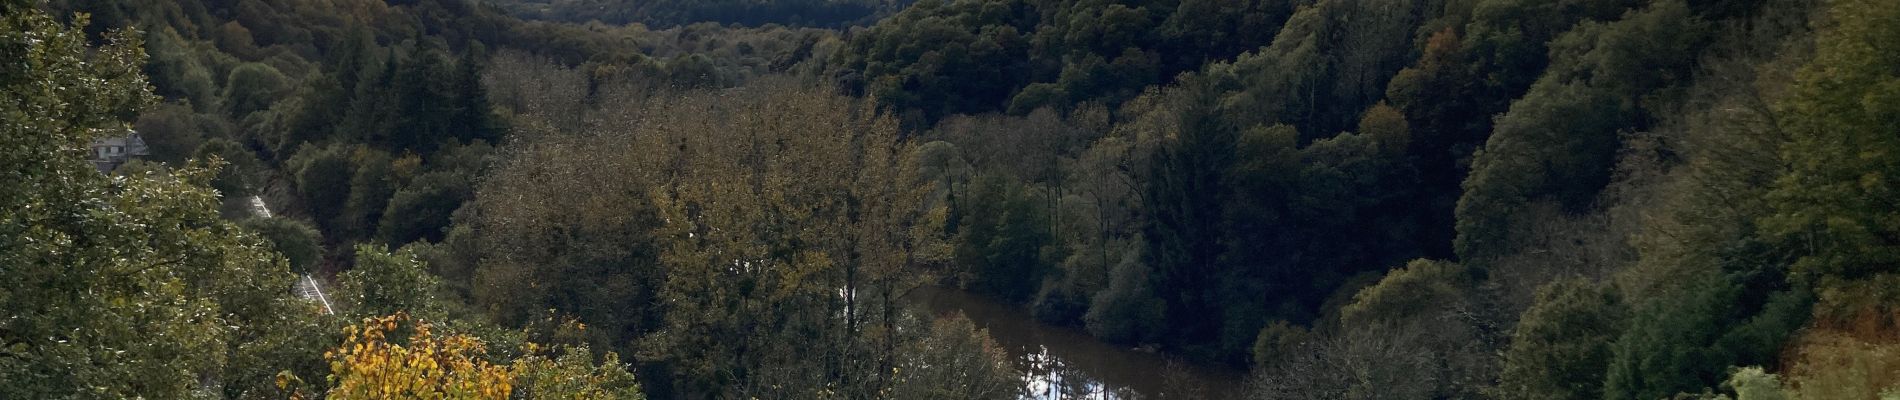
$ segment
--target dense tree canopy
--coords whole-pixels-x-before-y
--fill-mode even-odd
[[[1029,388],[1088,391],[1091,383],[1037,381],[1046,353],[1011,358],[982,320],[918,311],[917,289],[971,291],[1047,324],[1191,363],[1251,369],[1243,398],[1867,398],[1898,393],[1900,278],[1893,181],[1900,172],[1900,5],[1880,0],[920,0],[630,1],[626,0],[0,1],[0,258],[0,398],[393,398],[1021,398]]]
[[[0,130],[0,164],[9,166],[0,178],[8,188],[0,198],[6,213],[0,224],[1,305],[13,315],[0,324],[0,341],[5,343],[0,386],[6,398],[184,396],[203,390],[230,396],[271,396],[270,371],[287,369],[307,372],[316,361],[271,357],[276,354],[314,351],[322,340],[299,334],[317,325],[310,304],[289,295],[292,278],[283,259],[256,236],[219,217],[215,192],[208,188],[215,171],[191,164],[166,173],[146,172],[114,179],[100,174],[84,158],[90,140],[126,131],[126,118],[154,100],[138,67],[145,57],[136,37],[119,32],[107,34],[104,47],[89,48],[85,35],[24,3],[0,3],[0,50],[11,61],[0,74],[5,96],[0,115],[7,123]],[[204,380],[223,382],[219,387],[201,387]]]
[[[515,15],[525,18],[581,22],[598,21],[613,24],[639,23],[652,26],[669,26],[705,22],[754,26],[769,24],[839,27],[872,22],[878,15],[896,11],[914,0],[674,0],[644,1],[612,0],[487,0]]]

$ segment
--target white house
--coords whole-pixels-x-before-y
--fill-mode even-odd
[[[136,131],[128,130],[127,135],[122,137],[108,137],[96,139],[91,143],[90,161],[102,172],[109,172],[128,161],[130,157],[150,155],[145,143]]]

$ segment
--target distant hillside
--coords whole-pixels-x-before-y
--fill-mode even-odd
[[[521,18],[573,22],[598,21],[611,24],[641,23],[653,27],[677,26],[701,22],[755,26],[770,24],[822,27],[838,27],[872,24],[879,18],[906,7],[915,0],[612,0],[483,0]]]

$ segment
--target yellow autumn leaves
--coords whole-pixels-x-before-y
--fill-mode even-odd
[[[411,323],[408,314],[399,314],[365,319],[362,325],[345,328],[346,339],[340,347],[325,354],[332,368],[330,399],[506,399],[513,388],[514,372],[505,367],[491,364],[480,358],[486,352],[481,341],[465,335],[435,336],[429,323]],[[409,329],[407,345],[391,343],[390,335]]]
[[[360,326],[345,327],[342,344],[324,354],[330,368],[328,393],[317,397],[290,389],[303,386],[302,381],[287,371],[276,376],[278,388],[290,391],[293,399],[320,397],[331,399],[505,399],[524,394],[531,398],[570,399],[644,399],[637,381],[612,351],[597,355],[584,344],[544,345],[531,342],[520,342],[520,355],[515,358],[495,358],[487,353],[489,343],[465,334],[438,334],[434,325],[401,312],[389,316],[365,318]],[[558,330],[577,332],[585,330],[585,325],[571,319],[559,322]]]

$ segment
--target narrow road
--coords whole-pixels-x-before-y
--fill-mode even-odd
[[[295,289],[298,295],[310,301],[323,305],[322,312],[326,315],[334,315],[333,308],[322,290],[320,282],[316,280],[310,274],[305,274],[298,282]],[[262,218],[273,218],[273,214],[260,196],[252,195],[247,199],[247,203],[255,217]]]
[[[318,282],[312,276],[305,274],[296,287],[300,296],[308,300],[322,304],[324,315],[333,315],[334,311],[323,292]]]

